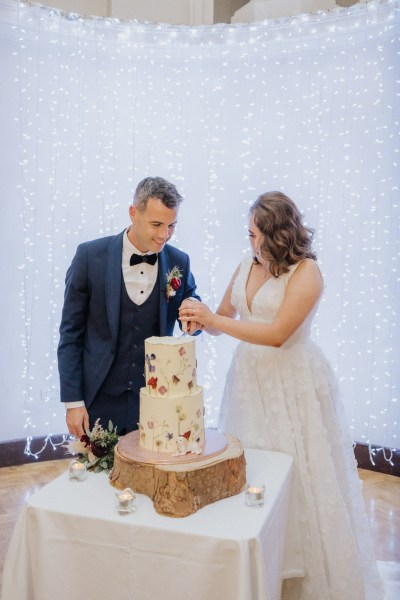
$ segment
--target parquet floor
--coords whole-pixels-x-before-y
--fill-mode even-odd
[[[364,497],[373,535],[376,551],[376,558],[379,560],[400,562],[400,478],[365,470],[359,470],[360,476],[364,483]],[[15,523],[26,499],[48,482],[66,470],[69,461],[66,459],[2,468],[0,470],[0,582],[3,570],[4,560]]]

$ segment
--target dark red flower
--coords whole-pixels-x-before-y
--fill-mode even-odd
[[[172,277],[170,284],[172,288],[176,291],[180,287],[181,283],[181,280],[175,277],[173,279]]]
[[[104,456],[108,453],[108,449],[99,445],[97,445],[94,443],[93,442],[90,446],[91,452],[98,458],[100,458]]]
[[[80,441],[86,446],[84,447],[89,447],[90,445],[90,441],[89,437],[85,434],[84,434],[80,437]]]

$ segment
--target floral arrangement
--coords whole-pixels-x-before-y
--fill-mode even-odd
[[[176,295],[176,291],[178,290],[181,285],[182,274],[178,266],[174,266],[166,275],[167,284],[166,287],[166,291],[167,301],[171,297]]]
[[[70,454],[79,454],[78,460],[86,465],[89,471],[99,472],[103,470],[111,470],[114,460],[114,448],[119,439],[117,432],[110,420],[107,429],[105,431],[97,419],[92,430],[87,432],[78,439],[69,440],[65,447]]]

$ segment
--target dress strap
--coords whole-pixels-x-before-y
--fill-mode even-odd
[[[290,266],[287,274],[287,279],[291,279],[290,278],[295,272],[299,266],[299,265],[303,263],[305,259],[303,259],[298,262]],[[321,269],[320,268],[317,262],[318,261],[313,261],[316,263],[322,277]]]
[[[294,264],[289,267],[289,272],[288,270],[287,277],[288,279],[294,274],[298,267],[303,261],[304,259]]]

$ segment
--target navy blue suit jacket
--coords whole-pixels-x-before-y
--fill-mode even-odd
[[[58,360],[61,401],[66,402],[84,400],[87,407],[91,405],[111,366],[118,342],[118,334],[122,277],[122,254],[123,232],[117,235],[98,239],[80,244],[66,275],[66,284],[58,350]],[[161,336],[172,335],[178,315],[178,310],[183,299],[192,296],[197,298],[195,281],[190,269],[190,261],[187,254],[167,244],[158,256],[158,275],[160,287],[159,302],[159,323]],[[174,296],[167,299],[166,292],[166,273],[177,265],[182,273],[181,285]]]

